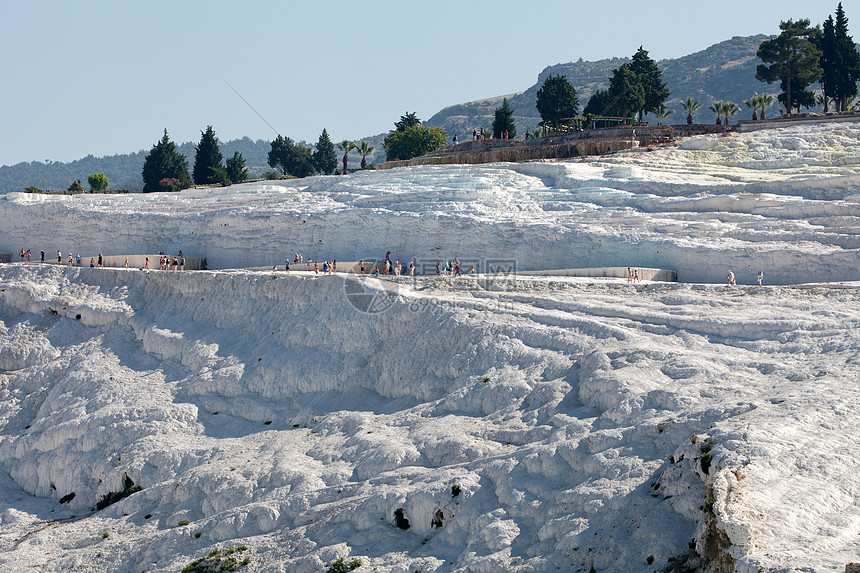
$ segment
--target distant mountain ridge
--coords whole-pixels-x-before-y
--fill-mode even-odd
[[[756,66],[760,63],[756,55],[759,45],[771,36],[757,35],[747,37],[737,37],[721,42],[701,51],[680,58],[662,60],[657,63],[671,93],[667,108],[675,111],[668,119],[668,123],[681,123],[686,120],[679,102],[690,96],[701,102],[702,107],[693,118],[698,123],[711,123],[713,116],[706,107],[717,100],[730,100],[741,106],[743,101],[757,92],[775,93],[779,86],[766,84],[755,79]],[[611,71],[631,58],[611,58],[592,62],[583,60],[550,66],[541,71],[534,85],[520,93],[450,106],[437,113],[426,122],[429,127],[442,127],[450,136],[468,134],[475,128],[490,128],[494,110],[507,97],[514,112],[518,135],[535,128],[541,120],[536,108],[536,93],[548,75],[564,75],[575,88],[580,102],[580,113],[595,90],[608,88]]]
[[[45,190],[61,191],[67,189],[72,182],[80,179],[84,187],[88,189],[87,176],[93,173],[104,173],[108,180],[110,189],[122,189],[133,192],[142,190],[142,169],[147,151],[142,150],[134,153],[100,157],[89,155],[81,159],[69,162],[24,162],[9,166],[0,166],[0,194],[9,192],[24,191],[26,187],[32,186]],[[249,171],[254,174],[260,174],[269,169],[267,162],[271,142],[263,140],[255,140],[246,137],[221,144],[220,149],[225,158],[232,157],[235,151],[242,153]],[[189,173],[193,167],[197,143],[187,142],[177,146],[177,150],[188,158]]]

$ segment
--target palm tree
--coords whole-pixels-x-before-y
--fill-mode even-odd
[[[662,121],[674,112],[674,110],[666,110],[665,104],[661,103],[657,109],[653,112],[658,121],[658,126],[662,126]]]
[[[367,143],[367,141],[361,141],[356,147],[357,151],[361,154],[362,158],[361,163],[361,169],[366,169],[367,165],[366,156],[370,154],[375,150],[375,146],[372,146]]]
[[[829,109],[829,105],[831,98],[826,95],[827,94],[823,93],[816,93],[815,100],[815,104],[822,106],[824,113],[828,113]]]
[[[683,109],[688,112],[687,119],[688,124],[693,124],[693,115],[697,110],[701,108],[701,103],[697,101],[690,97],[687,98],[687,99],[681,102]]]
[[[729,118],[737,113],[741,108],[732,102],[724,102],[723,110],[723,114],[725,118],[725,125],[728,129],[730,122]]]
[[[353,142],[348,140],[343,140],[341,143],[337,144],[338,149],[344,152],[343,159],[343,175],[347,175],[348,161],[348,153],[352,150],[356,149],[357,145]]]
[[[719,100],[708,106],[708,109],[716,115],[716,125],[721,125],[722,123],[721,117],[725,106],[725,102],[723,100]]]
[[[761,94],[759,97],[759,106],[761,110],[760,119],[762,120],[766,120],[766,109],[773,105],[775,99],[773,95],[769,94]]]
[[[752,119],[755,122],[758,118],[757,113],[757,109],[759,106],[759,100],[760,96],[757,92],[753,97],[743,101],[744,105],[753,110]]]

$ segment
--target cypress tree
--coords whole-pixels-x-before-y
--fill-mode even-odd
[[[631,65],[624,63],[613,71],[613,75],[610,79],[610,86],[608,92],[608,98],[612,105],[614,113],[621,117],[631,117],[638,111],[643,110],[645,98],[643,88],[636,75],[629,66]]]
[[[232,158],[228,158],[226,162],[226,173],[229,180],[234,183],[240,183],[248,179],[248,171],[246,167],[244,158],[240,152],[236,151]]]
[[[642,121],[644,113],[654,113],[662,106],[671,94],[662,80],[662,75],[655,61],[649,57],[648,52],[641,46],[633,57],[630,67],[642,87],[643,102],[639,108],[639,121]]]
[[[223,156],[219,148],[219,143],[210,124],[205,132],[201,132],[201,138],[200,142],[196,148],[196,156],[193,171],[193,177],[195,184],[199,185],[219,182],[219,174],[215,169],[223,169],[222,163]]]
[[[313,155],[313,162],[317,170],[322,174],[329,175],[333,173],[337,167],[337,157],[334,145],[329,136],[326,129],[323,130],[316,145],[316,150]]]
[[[187,159],[177,151],[175,145],[169,138],[166,128],[163,137],[150,151],[145,158],[142,173],[144,184],[143,192],[152,192],[161,190],[159,183],[164,179],[177,179],[179,188],[184,189],[191,186],[191,181],[188,171]]]
[[[510,107],[505,97],[502,106],[496,109],[494,113],[494,119],[492,123],[493,137],[498,139],[502,138],[506,131],[510,140],[516,138],[516,128],[513,116],[513,111]]]
[[[845,111],[847,100],[858,93],[856,82],[860,79],[860,56],[852,38],[848,33],[848,21],[840,2],[837,8],[835,22],[832,15],[824,22],[823,31],[819,44],[821,51],[820,65],[822,70],[821,81],[826,96],[835,100],[838,111]]]

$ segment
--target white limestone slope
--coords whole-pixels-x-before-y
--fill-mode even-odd
[[[362,559],[362,571],[654,571],[689,556],[691,540],[700,554],[732,563],[737,571],[839,571],[860,552],[860,511],[856,481],[860,448],[851,437],[858,427],[858,292],[854,289],[735,288],[562,279],[526,279],[489,285],[465,279],[455,287],[434,277],[411,283],[345,283],[343,277],[239,272],[172,273],[11,265],[0,267],[0,355],[18,357],[3,364],[0,439],[0,567],[16,571],[176,571],[215,548],[248,545],[252,571],[321,571],[340,556]],[[96,513],[90,509],[99,499],[126,486],[126,475],[143,490]],[[714,442],[710,471],[703,473],[700,446],[709,436]],[[411,525],[406,531],[394,524],[398,507]],[[380,312],[366,313],[368,297],[376,296]]]
[[[432,263],[444,257],[515,260],[520,270],[612,266],[636,266],[677,269],[682,282],[721,282],[731,267],[741,284],[754,284],[760,271],[768,284],[860,279],[858,224],[860,167],[860,124],[840,123],[691,138],[674,147],[566,162],[461,166],[419,167],[279,182],[257,183],[171,194],[104,196],[50,196],[13,193],[0,197],[0,251],[17,253],[21,248],[67,254],[167,252],[206,257],[212,269],[273,265],[297,250],[314,259],[356,260],[382,256],[389,249],[397,259]]]
[[[0,264],[0,571],[176,571],[215,549],[247,544],[250,571],[324,571],[337,557],[360,558],[362,571],[602,571],[643,573],[685,566],[744,572],[843,572],[846,563],[860,560],[860,506],[857,502],[860,323],[857,213],[860,126],[839,124],[685,140],[677,147],[570,162],[412,168],[168,194],[63,197],[11,194],[0,197],[0,251],[111,253],[177,251],[207,257],[213,271],[188,273]],[[388,281],[222,269],[274,264],[297,250],[307,258],[369,259],[388,250],[400,261],[416,259],[420,268],[455,255],[483,270],[498,262],[521,270],[626,265],[676,268],[683,284],[518,276]],[[764,270],[765,286],[719,287],[730,267],[744,284]],[[141,490],[97,512],[96,503],[134,482]],[[814,288],[767,285],[840,280]],[[398,508],[411,527],[396,526]],[[713,444],[709,466],[702,445]]]

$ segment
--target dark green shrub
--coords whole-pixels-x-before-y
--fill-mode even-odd
[[[102,510],[110,505],[119,501],[137,492],[141,491],[142,488],[138,486],[133,486],[117,493],[107,493],[96,505],[97,510]]]
[[[180,573],[218,573],[234,571],[238,568],[250,563],[250,557],[246,557],[240,561],[238,560],[239,554],[249,550],[246,545],[240,545],[224,550],[217,549],[213,551],[205,557],[195,560],[190,564],[182,569]]]
[[[362,562],[360,558],[354,558],[347,563],[346,563],[344,558],[340,557],[335,561],[331,563],[326,572],[327,573],[347,573],[362,566]]]

